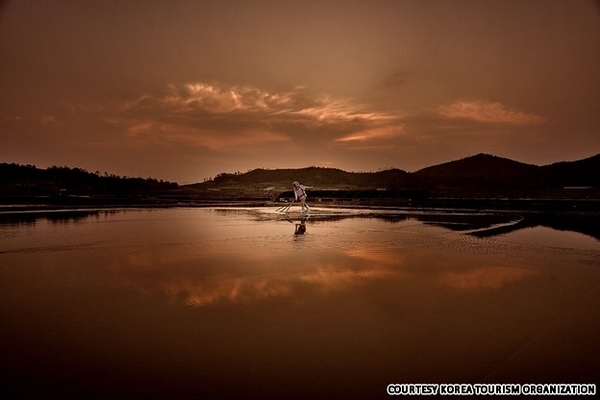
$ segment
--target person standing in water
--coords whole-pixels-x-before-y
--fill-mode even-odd
[[[294,192],[295,198],[296,200],[300,200],[301,205],[303,213],[305,211],[305,207],[307,212],[310,211],[310,207],[306,204],[305,203],[307,197],[306,192],[307,187],[303,185],[299,184],[299,182],[295,181],[292,184]]]

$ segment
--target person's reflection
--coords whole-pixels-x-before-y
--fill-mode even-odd
[[[301,235],[306,233],[306,227],[305,220],[304,220],[299,224],[295,224],[295,235]]]
[[[306,232],[306,222],[310,216],[306,216],[300,220],[300,223],[296,223],[290,219],[288,218],[290,222],[295,224],[295,228],[294,235],[304,235]]]

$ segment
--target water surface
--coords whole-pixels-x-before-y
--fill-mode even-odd
[[[594,382],[600,369],[600,293],[600,242],[595,236],[570,230],[558,230],[509,217],[484,215],[415,214],[345,210],[316,212],[308,219],[292,214],[286,218],[270,209],[222,209],[218,208],[102,211],[30,217],[23,215],[0,219],[0,349],[3,391],[14,397],[38,396],[43,394],[124,397],[241,397],[250,393],[270,398],[385,398],[388,383],[491,383]]]

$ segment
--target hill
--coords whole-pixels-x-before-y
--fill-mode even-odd
[[[541,167],[542,178],[545,186],[552,187],[600,187],[600,174],[597,172],[600,171],[600,154],[581,160],[569,162],[560,162]]]
[[[411,174],[399,169],[392,169],[375,172],[349,172],[333,168],[310,167],[299,169],[256,169],[243,174],[220,174],[212,180],[204,183],[184,186],[186,191],[207,197],[250,196],[265,196],[265,193],[275,194],[290,190],[291,182],[296,180],[316,190],[374,190],[378,189],[395,190],[426,190],[434,197],[531,197],[536,198],[597,197],[600,186],[600,180],[595,172],[600,170],[600,154],[583,160],[557,163],[545,166],[532,165],[492,155],[482,153],[473,156],[424,168]],[[591,190],[577,192],[565,191],[565,188],[586,188]]]
[[[298,181],[314,188],[323,189],[374,189],[378,188],[395,189],[413,185],[417,182],[412,175],[399,169],[392,169],[375,172],[349,172],[334,168],[314,167],[309,167],[298,169],[255,169],[243,174],[235,173],[236,174],[225,173],[217,175],[213,180],[207,182],[183,186],[187,190],[194,191],[237,190],[245,190],[258,191],[267,189],[278,191],[289,189],[293,181]]]
[[[59,167],[55,166],[45,169],[40,169],[33,165],[24,165],[0,163],[0,194],[4,195],[45,196],[82,196],[94,194],[111,195],[145,195],[169,192],[179,187],[177,183],[161,181],[151,178],[144,179],[140,178],[122,177],[105,173],[103,175],[98,172],[92,173],[80,168]]]
[[[313,193],[328,193],[326,197],[341,197],[332,191],[346,191],[346,197],[357,198],[417,196],[421,198],[425,192],[428,198],[475,198],[600,199],[600,154],[581,160],[537,166],[487,154],[478,154],[469,157],[428,167],[412,173],[397,169],[389,169],[376,172],[349,172],[335,168],[311,167],[296,169],[257,169],[244,173],[221,173],[211,180],[202,183],[180,186],[176,183],[159,181],[152,178],[133,178],[89,172],[79,168],[53,167],[43,170],[30,165],[0,164],[0,195],[5,203],[17,201],[18,196],[38,197],[43,196],[57,197],[96,196],[98,202],[107,200],[102,196],[140,196],[181,201],[193,201],[217,199],[273,199],[289,191],[293,181],[298,181],[312,188]]]
[[[475,189],[479,190],[498,189],[514,189],[539,187],[540,167],[504,158],[486,154],[478,154],[473,156],[449,162],[428,167],[415,172],[415,176],[420,178],[422,185],[431,189],[440,188],[459,188],[467,190]]]
[[[600,178],[595,171],[600,170],[600,154],[586,159],[569,162],[560,162],[544,166],[539,166],[523,163],[508,159],[486,154],[477,154],[477,155],[454,161],[428,167],[415,172],[414,176],[419,177],[423,186],[433,190],[454,188],[464,191],[501,190],[545,190],[562,189],[570,187],[587,188],[600,187]]]
[[[530,174],[538,170],[538,166],[527,164],[496,156],[481,153],[476,155],[454,161],[436,165],[424,168],[414,173],[416,176],[425,177],[434,177],[438,179],[446,178],[459,179],[473,179],[521,176]]]

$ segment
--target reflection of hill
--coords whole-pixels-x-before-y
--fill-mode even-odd
[[[524,218],[517,224],[501,226],[493,229],[471,232],[470,234],[481,237],[489,237],[529,228],[540,226],[562,231],[570,231],[580,233],[594,238],[600,241],[600,218],[596,217],[566,217],[557,215],[553,216],[549,215],[541,216],[531,215]]]
[[[91,209],[87,210],[77,210],[65,209],[52,211],[46,210],[40,210],[24,212],[14,212],[0,213],[0,224],[19,225],[23,224],[27,225],[36,223],[39,220],[46,220],[52,224],[58,224],[77,223],[78,221],[82,221],[91,216],[97,216],[121,212],[116,210],[95,210]]]
[[[491,237],[523,229],[541,226],[550,228],[556,230],[577,232],[594,238],[600,241],[600,217],[569,217],[558,215],[528,215],[522,218],[514,215],[495,215],[493,214],[485,215],[475,213],[471,214],[445,214],[417,215],[415,218],[425,223],[440,226],[455,231],[463,232],[480,237]]]
[[[583,218],[569,218],[562,216],[556,216],[550,217],[541,218],[543,217],[532,218],[530,222],[533,226],[543,226],[557,230],[566,231],[578,232],[594,238],[600,241],[600,219],[596,217],[596,218],[589,217]]]
[[[493,236],[515,230],[521,229],[522,224],[524,219],[522,217],[510,214],[489,214],[474,213],[470,214],[443,214],[421,215],[415,217],[424,223],[443,227],[447,229],[481,237]]]
[[[293,222],[303,220],[311,225],[356,218],[379,219],[393,224],[400,223],[413,218],[423,223],[442,227],[446,229],[479,237],[491,237],[516,231],[540,226],[562,231],[569,231],[584,234],[600,241],[600,217],[591,216],[581,217],[554,215],[542,215],[528,214],[524,218],[514,214],[450,213],[412,214],[408,211],[401,213],[363,210],[359,212],[345,212],[339,210],[331,213],[313,213],[308,218],[305,214],[263,213],[257,211],[253,212],[257,221],[275,220],[287,220]],[[33,224],[41,218],[54,224],[71,223],[80,221],[92,216],[97,216],[122,212],[117,210],[75,210],[66,209],[53,211],[41,210],[29,212],[22,212],[0,213],[0,224]],[[216,213],[231,214],[232,210],[217,210]],[[244,214],[249,211],[239,210]]]
[[[294,213],[290,215],[283,213],[265,213],[258,211],[252,211],[257,221],[306,219],[308,224],[313,224],[357,218],[370,218],[383,220],[392,224],[400,223],[412,218],[425,224],[438,226],[450,230],[480,237],[490,237],[532,227],[542,226],[557,230],[570,231],[584,234],[600,240],[600,217],[581,217],[554,215],[542,215],[528,214],[524,217],[513,213],[504,214],[484,213],[445,213],[415,214],[408,211],[400,213],[363,209],[359,211],[338,209],[331,212],[323,212],[328,209],[323,209],[311,214],[308,220],[305,214]],[[223,214],[231,213],[231,211],[222,211]],[[239,211],[244,213],[248,211]]]

